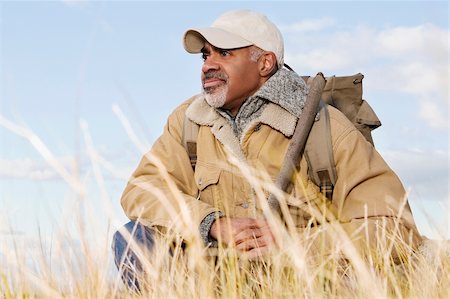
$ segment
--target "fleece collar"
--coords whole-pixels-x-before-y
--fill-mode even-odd
[[[267,104],[272,103],[284,109],[297,118],[301,115],[305,102],[308,90],[304,80],[295,73],[286,69],[281,69],[271,76],[258,91],[244,102],[240,108],[234,120],[228,118],[234,128],[234,132],[241,140],[244,134],[243,134],[252,122],[260,117],[266,108]]]
[[[236,157],[241,161],[245,161],[245,156],[240,145],[237,137],[234,133],[229,121],[218,113],[217,110],[209,105],[202,94],[196,96],[185,112],[186,117],[198,125],[209,126],[213,135],[223,144],[227,153]]]
[[[304,80],[294,72],[288,70],[283,68],[276,72],[254,95],[249,98],[249,102],[255,99],[264,99],[280,106],[298,118],[301,114],[304,107],[308,90],[307,86]]]

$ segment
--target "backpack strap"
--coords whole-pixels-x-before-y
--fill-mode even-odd
[[[323,101],[320,105],[319,119],[314,124],[309,134],[306,145],[305,152],[305,156],[308,166],[308,175],[313,182],[319,187],[321,192],[330,200],[332,199],[333,190],[337,179],[337,175],[331,139],[331,133],[329,112],[327,106]]]
[[[185,115],[183,123],[182,138],[182,144],[186,150],[188,154],[192,168],[195,172],[195,168],[197,161],[197,138],[199,130],[199,125],[195,123],[186,116]]]

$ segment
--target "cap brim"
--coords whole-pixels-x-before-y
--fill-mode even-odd
[[[192,53],[200,53],[206,41],[215,47],[222,49],[232,49],[246,47],[254,44],[253,43],[235,34],[226,31],[221,29],[209,27],[210,28],[196,28],[187,30],[184,36],[183,43],[185,48],[187,52]]]

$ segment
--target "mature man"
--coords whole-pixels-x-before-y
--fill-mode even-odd
[[[244,165],[275,178],[280,169],[297,121],[301,117],[307,93],[306,84],[298,75],[284,67],[284,48],[282,36],[278,28],[264,16],[252,11],[232,11],[222,15],[208,28],[188,30],[184,36],[184,47],[190,53],[201,53],[204,61],[201,71],[203,93],[193,97],[178,107],[169,117],[162,136],[156,141],[148,155],[144,156],[125,189],[121,202],[126,214],[133,221],[127,225],[129,230],[138,220],[140,224],[136,239],[146,239],[151,249],[153,230],[174,230],[187,240],[192,232],[179,227],[180,219],[186,215],[197,227],[205,246],[216,247],[218,240],[251,258],[263,256],[275,246],[275,236],[252,186],[237,164]],[[376,243],[377,230],[383,223],[387,228],[397,225],[397,232],[406,240],[417,241],[418,234],[409,206],[404,200],[405,191],[396,175],[386,164],[374,148],[340,112],[330,106],[331,140],[338,175],[330,205],[336,221],[345,232],[354,233],[365,223],[365,230],[354,242]],[[305,207],[310,203],[323,203],[328,201],[308,177],[306,160],[302,159],[298,166],[286,201],[294,226],[300,233],[312,225],[320,226]],[[199,125],[197,140],[197,163],[193,171],[188,154],[182,143],[185,118]],[[120,261],[126,244],[125,239],[117,233],[115,239],[116,260]],[[154,186],[163,192],[154,192]]]

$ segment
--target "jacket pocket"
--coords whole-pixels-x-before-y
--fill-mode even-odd
[[[211,166],[207,164],[201,163],[197,163],[194,176],[196,183],[198,189],[200,193],[200,200],[206,203],[208,203],[216,207],[221,208],[221,199],[219,187],[218,185],[222,170],[220,168]]]

